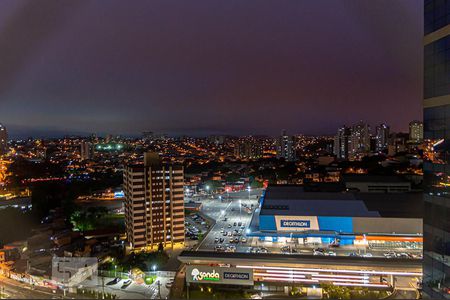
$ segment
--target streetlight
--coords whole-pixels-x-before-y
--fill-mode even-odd
[[[249,186],[248,185],[247,189],[249,193],[249,201],[250,199],[251,187]]]
[[[240,199],[239,202],[239,212],[240,210],[239,218],[241,222],[241,213],[242,203]]]
[[[156,264],[152,266],[152,272],[153,270],[155,277],[156,275],[156,271],[157,267]]]

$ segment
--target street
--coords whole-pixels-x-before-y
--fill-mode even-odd
[[[0,276],[0,286],[2,293],[2,298],[17,299],[59,299],[63,297],[61,293],[56,294],[48,291],[48,289],[44,290],[41,288],[35,288],[33,289],[30,285],[26,284],[7,278],[3,276]]]

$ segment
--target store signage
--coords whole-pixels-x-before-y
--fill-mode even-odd
[[[224,272],[223,275],[224,279],[239,280],[248,280],[250,279],[250,275],[249,273],[233,272]]]
[[[288,228],[309,228],[311,224],[312,223],[308,220],[281,220],[281,227]]]
[[[248,268],[242,268],[226,267],[218,266],[196,265],[188,265],[186,271],[186,283],[205,283],[207,282],[217,284],[242,285],[253,285],[253,270]]]
[[[202,272],[198,270],[200,269],[194,268],[191,272],[192,280],[195,281],[219,281],[220,279],[220,274],[213,270],[210,272]]]

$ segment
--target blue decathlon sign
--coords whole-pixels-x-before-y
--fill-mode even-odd
[[[310,228],[310,221],[308,220],[281,220],[281,227],[288,228]]]

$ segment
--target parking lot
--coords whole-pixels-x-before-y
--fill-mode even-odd
[[[196,249],[200,251],[234,252],[263,253],[300,254],[323,256],[347,256],[376,257],[422,259],[422,249],[372,249],[366,246],[346,245],[345,246],[321,244],[307,244],[299,243],[298,238],[291,241],[277,242],[269,241],[247,236],[248,227],[251,221],[252,215],[255,209],[258,205],[258,201],[262,193],[261,189],[251,190],[250,194],[246,191],[230,193],[229,197],[222,195],[220,200],[219,195],[204,197],[200,200],[202,204],[202,213],[215,220],[216,224],[211,229],[207,235],[199,244]]]
[[[221,199],[215,196],[215,199],[207,198],[202,200],[202,212],[217,222],[211,229],[207,236],[201,242],[198,247],[199,251],[215,251],[245,252],[249,247],[249,241],[246,235],[246,231],[250,223],[253,212],[257,205],[262,192],[261,188],[250,192],[246,191],[231,193],[229,197],[223,195]]]
[[[85,281],[78,287],[89,290],[103,291],[106,293],[116,294],[119,299],[165,299],[168,295],[173,281],[173,277],[163,276],[158,276],[154,282],[150,285],[144,284],[138,284],[130,279],[118,279],[107,277],[100,277],[96,276]]]
[[[210,223],[207,219],[202,217],[201,215],[197,213],[192,213],[194,214],[187,215],[185,219],[185,235],[187,240],[193,241],[197,241],[208,231],[210,227]]]

